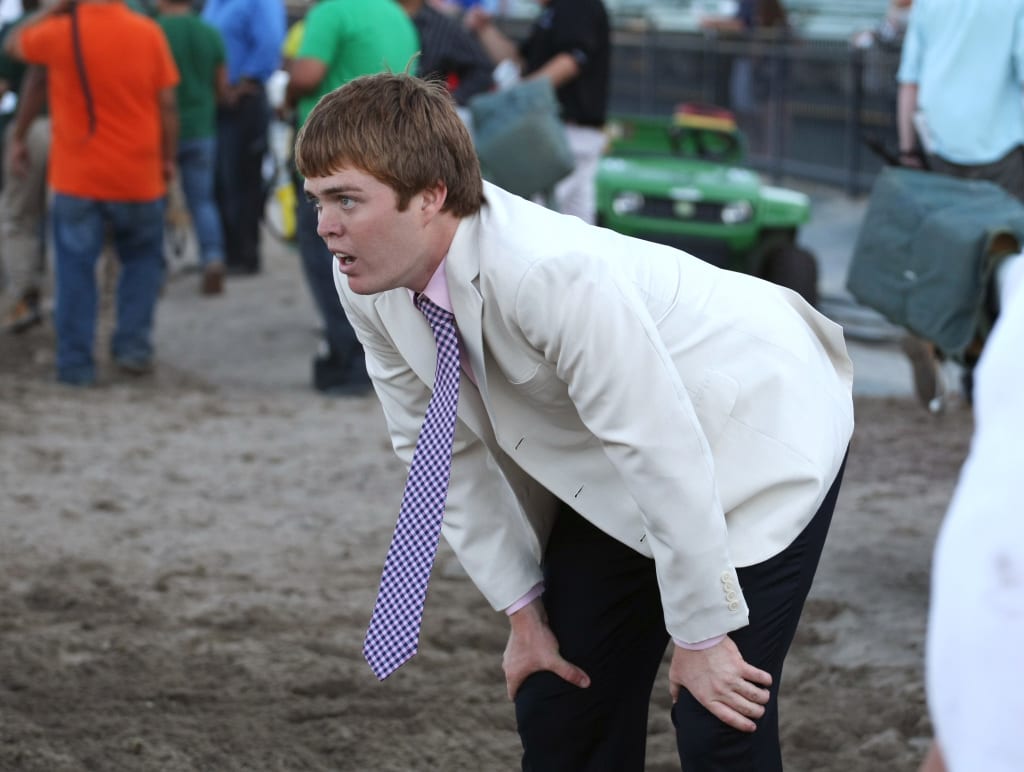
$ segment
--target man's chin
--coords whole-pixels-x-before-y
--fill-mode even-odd
[[[358,295],[370,295],[375,294],[381,290],[378,289],[360,281],[359,277],[353,276],[346,276],[349,288],[352,292]]]

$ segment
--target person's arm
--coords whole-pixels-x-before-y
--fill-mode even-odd
[[[294,108],[299,98],[315,92],[320,85],[327,73],[327,64],[320,59],[311,57],[299,57],[292,62],[285,100],[286,105]]]
[[[901,52],[900,62],[897,74],[898,91],[897,98],[897,127],[899,158],[899,165],[918,168],[923,167],[923,160],[919,154],[919,139],[915,126],[915,115],[918,109],[919,88],[923,75],[923,64],[926,47],[920,32],[920,25],[917,14],[918,9],[915,5],[911,12]]]
[[[7,149],[10,167],[14,176],[23,177],[28,173],[30,159],[27,138],[29,129],[33,121],[41,114],[46,101],[47,79],[46,68],[36,65],[30,65],[26,70],[22,81],[17,109],[14,116]]]
[[[464,26],[477,37],[492,62],[496,64],[506,60],[512,60],[521,68],[522,60],[515,42],[506,36],[494,23],[493,18],[479,6],[474,6],[467,11],[463,18]]]
[[[551,671],[566,681],[582,688],[590,687],[590,677],[581,669],[560,656],[558,643],[548,624],[546,612],[541,598],[537,598],[510,616],[510,635],[503,657],[503,668],[506,679],[507,694],[510,700],[514,699],[519,688],[528,676],[538,671]]]
[[[474,32],[492,61],[496,63],[506,60],[512,60],[521,70],[524,63],[516,44],[501,32],[487,13],[476,6],[467,12],[465,24],[470,31]],[[556,89],[579,76],[581,69],[577,60],[569,52],[562,52],[555,55],[542,66],[524,78],[528,80],[547,77]]]
[[[161,122],[161,136],[162,164],[164,179],[168,181],[172,180],[175,176],[179,129],[179,117],[177,108],[175,87],[168,87],[160,90],[158,97]]]
[[[233,96],[230,84],[226,56],[226,48],[221,33],[211,25],[207,24],[206,28],[210,38],[210,43],[216,50],[214,61],[215,65],[213,76],[213,85],[215,98],[217,105],[229,105]]]
[[[899,146],[899,160],[901,165],[912,167],[921,167],[922,163],[917,150],[917,139],[914,124],[914,117],[917,110],[918,94],[918,83],[901,83],[898,88],[897,111],[897,126]]]
[[[442,532],[468,576],[496,611],[508,608],[542,580],[540,549],[533,529],[542,530],[542,525],[529,523],[544,518],[542,502],[537,502],[533,512],[524,512],[512,487],[521,483],[506,476],[500,462],[462,419],[456,423],[451,472]],[[351,298],[343,284],[346,280],[335,268],[334,276],[344,310],[365,351],[367,368],[382,407],[396,455],[406,464],[410,463],[429,400],[430,390],[396,349],[390,338],[381,332],[383,323]],[[432,344],[431,333],[426,328],[423,332],[425,346]],[[468,386],[459,402],[473,397]],[[409,300],[410,314],[419,314]],[[396,499],[395,518],[399,512]]]
[[[708,31],[721,32],[743,32],[746,28],[742,20],[736,17],[724,16],[708,16],[702,18],[699,24],[701,28]]]
[[[771,675],[747,663],[731,638],[726,635],[720,642],[706,649],[694,650],[675,645],[669,671],[670,694],[673,704],[677,701],[682,688],[686,688],[701,704],[724,723],[739,731],[752,732],[757,728],[755,721],[763,716],[770,697]]]
[[[580,66],[571,54],[563,52],[555,55],[542,66],[523,79],[530,80],[545,77],[549,79],[554,87],[557,88],[574,79],[580,74]]]
[[[289,69],[289,79],[285,94],[284,107],[290,110],[295,109],[300,99],[317,91],[327,74],[329,64],[337,47],[337,40],[342,39],[348,34],[345,28],[348,21],[348,17],[323,12],[323,6],[314,5],[306,15],[299,44]]]
[[[937,741],[933,741],[919,771],[920,772],[948,772],[941,749]]]
[[[226,64],[222,63],[215,69],[214,82],[215,97],[218,104],[226,104],[229,100],[229,84]]]
[[[749,614],[729,554],[726,526],[708,442],[691,399],[657,330],[636,301],[624,292],[607,267],[572,254],[560,259],[539,261],[526,274],[518,290],[515,318],[523,337],[553,366],[557,378],[567,384],[569,395],[583,423],[603,447],[639,511],[655,564],[669,634],[693,644],[746,626]],[[711,712],[739,731],[751,731],[768,698],[769,674],[747,664],[727,636],[707,649],[691,651],[676,647],[669,679],[673,693],[684,686]],[[645,373],[643,396],[639,398],[632,372]],[[725,580],[734,587],[730,604],[721,602]],[[622,357],[621,367],[608,368],[609,357]]]

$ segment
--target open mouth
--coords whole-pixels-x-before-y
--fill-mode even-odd
[[[339,262],[342,265],[348,266],[354,264],[355,258],[351,256],[339,253],[335,253],[335,257]]]

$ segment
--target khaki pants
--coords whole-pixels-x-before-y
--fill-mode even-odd
[[[1003,157],[991,163],[972,165],[956,164],[931,153],[928,157],[930,168],[936,172],[963,179],[980,179],[987,180],[999,185],[1020,200],[1024,202],[1024,147],[1017,146]]]
[[[29,167],[26,175],[18,177],[10,167],[8,150],[14,121],[7,128],[4,145],[4,185],[0,195],[0,285],[3,289],[3,306],[5,310],[15,304],[28,292],[42,290],[45,263],[43,231],[46,215],[46,174],[50,143],[50,119],[45,116],[34,120],[29,129],[26,139],[29,155]]]

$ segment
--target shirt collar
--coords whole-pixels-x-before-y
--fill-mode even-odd
[[[445,271],[447,256],[444,257],[440,263],[428,282],[422,294],[426,295],[434,304],[448,312],[453,313]],[[415,293],[411,290],[409,290],[410,299],[414,299]]]

